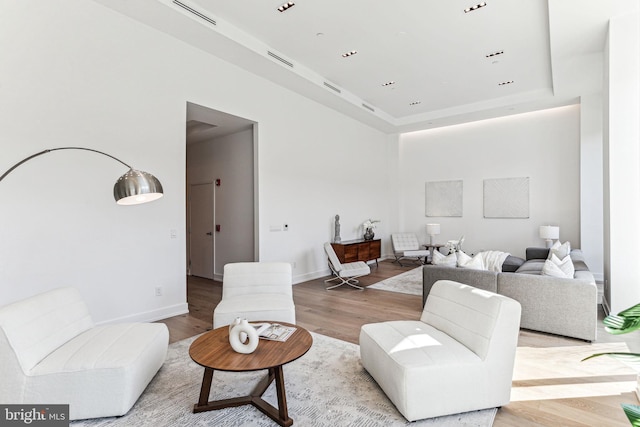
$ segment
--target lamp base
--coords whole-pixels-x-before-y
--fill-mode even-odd
[[[551,248],[553,245],[553,240],[549,239],[547,239],[545,240],[546,248]]]

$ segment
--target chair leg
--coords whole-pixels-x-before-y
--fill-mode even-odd
[[[360,282],[355,278],[356,277],[344,279],[346,278],[336,276],[330,279],[325,280],[325,283],[338,279],[342,281],[341,282],[337,284],[327,287],[326,290],[330,290],[338,287],[343,285],[347,285],[360,290],[364,290],[364,288],[360,286],[356,285]],[[361,276],[356,276],[359,277]]]
[[[401,266],[403,266],[401,262],[399,261],[403,258],[405,257],[400,257],[393,255],[395,256],[395,260],[392,262],[396,262]]]

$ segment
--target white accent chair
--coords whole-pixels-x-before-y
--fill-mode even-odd
[[[164,362],[167,352],[169,334],[166,325],[159,323],[129,323],[94,326],[86,305],[77,289],[66,287],[46,292],[0,308],[0,401],[4,404],[69,404],[70,420],[124,415],[129,411]]]
[[[448,280],[440,280],[434,284],[429,294],[420,321],[394,321],[363,325],[359,338],[362,363],[403,416],[409,421],[502,406],[509,402],[519,329],[521,308],[518,302],[507,297]]]
[[[420,249],[420,245],[416,236],[414,233],[393,233],[391,236],[392,246],[395,258],[395,262],[402,266],[401,259],[411,258],[415,261],[420,261],[423,265],[430,254],[430,251],[426,249]]]
[[[324,249],[328,258],[328,264],[333,276],[333,277],[324,281],[327,283],[335,280],[339,280],[339,283],[325,288],[328,290],[336,288],[343,285],[347,285],[360,290],[365,289],[362,287],[357,285],[359,282],[357,278],[370,274],[370,268],[367,263],[363,261],[359,261],[341,264],[333,248],[330,243],[324,243]]]
[[[250,321],[279,321],[295,324],[295,307],[292,294],[292,273],[291,264],[284,262],[242,262],[226,264],[224,268],[222,298],[214,310],[213,317],[213,327],[216,328],[231,324],[236,317],[245,318]]]

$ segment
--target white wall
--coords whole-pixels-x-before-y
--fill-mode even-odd
[[[600,282],[604,281],[604,269],[603,260],[604,256],[603,203],[603,105],[601,94],[582,95],[580,108],[580,225],[581,247],[585,256],[586,263],[594,274],[596,280]]]
[[[254,191],[253,178],[254,174],[253,155],[253,131],[249,129],[209,141],[190,145],[187,150],[187,189],[191,184],[214,183],[217,178],[221,180],[221,186],[214,186],[214,223],[221,226],[220,232],[214,231],[214,276],[217,281],[222,279],[224,265],[231,262],[254,261]]]
[[[464,250],[471,252],[486,250],[502,250],[523,258],[527,246],[543,246],[544,242],[538,237],[538,226],[545,224],[560,225],[560,240],[569,240],[575,248],[580,246],[580,154],[579,147],[580,137],[579,106],[570,106],[506,117],[444,128],[405,134],[400,137],[400,187],[403,197],[401,229],[418,233],[421,241],[427,241],[425,223],[441,223],[441,234],[435,240],[441,243],[465,235]],[[526,219],[483,219],[483,179],[530,177],[530,217]],[[425,181],[463,180],[463,216],[442,218],[425,217]]]
[[[611,18],[606,48],[605,89],[605,123],[604,128],[605,162],[604,166],[605,196],[605,302],[614,314],[640,302],[640,264],[637,257],[640,252],[640,54],[640,15],[638,12]]]
[[[321,244],[331,238],[333,215],[342,214],[343,238],[359,236],[358,226],[369,216],[383,219],[379,234],[387,233],[389,188],[388,136],[95,3],[78,0],[53,2],[33,1],[1,1],[0,28],[0,169],[4,170],[21,159],[48,146],[77,145],[103,150],[159,177],[165,189],[165,197],[154,204],[123,208],[113,204],[110,187],[123,168],[112,160],[82,152],[53,153],[22,166],[0,184],[0,305],[64,284],[79,287],[97,321],[109,321],[120,318],[151,319],[185,311],[185,121],[187,101],[259,122],[258,166],[259,170],[259,259],[295,262],[294,280],[299,281],[328,272]],[[290,226],[289,232],[269,232],[269,225],[286,223]],[[153,296],[156,285],[165,288],[163,297]],[[178,231],[176,240],[169,237],[172,228]]]

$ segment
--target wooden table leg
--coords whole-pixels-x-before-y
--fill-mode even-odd
[[[214,370],[210,368],[205,368],[198,404],[198,406],[205,406],[208,404],[208,400],[212,383],[213,374]]]
[[[285,422],[289,420],[287,407],[285,387],[283,371],[283,367],[281,365],[273,368],[273,373],[275,377],[277,398],[278,402],[279,418]]]
[[[288,427],[292,425],[293,421],[288,415],[283,369],[281,365],[277,367],[269,369],[268,374],[264,379],[260,381],[250,395],[213,401],[208,401],[211,387],[214,369],[209,368],[205,368],[199,400],[194,406],[193,412],[196,413],[249,404],[251,404],[273,420],[282,427]],[[262,395],[274,379],[276,384],[276,390],[278,409],[262,399]]]

